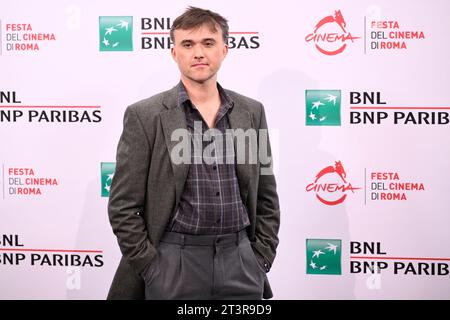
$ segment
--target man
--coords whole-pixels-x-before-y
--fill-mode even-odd
[[[217,82],[217,73],[228,52],[228,21],[212,11],[191,7],[173,22],[171,37],[174,44],[171,53],[181,72],[181,82],[172,89],[131,105],[125,111],[123,132],[118,145],[115,175],[111,186],[108,210],[111,224],[123,255],[109,292],[108,299],[217,299],[252,299],[271,298],[272,294],[266,275],[272,265],[278,244],[279,206],[267,135],[259,135],[257,151],[247,137],[239,137],[242,133],[267,131],[267,126],[263,106],[259,102],[222,88]],[[220,143],[224,135],[229,143],[230,131],[234,130],[230,144]],[[243,154],[237,140],[243,141],[248,154]],[[189,141],[180,141],[180,133]]]

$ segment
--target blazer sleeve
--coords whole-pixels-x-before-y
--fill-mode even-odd
[[[257,196],[256,223],[255,228],[255,236],[256,240],[253,246],[264,259],[264,266],[267,272],[269,271],[276,255],[276,249],[279,243],[278,234],[280,223],[280,212],[278,195],[276,189],[276,182],[273,170],[273,164],[267,123],[263,105],[261,103],[261,110],[259,132],[259,168],[260,166]]]
[[[143,210],[146,196],[148,173],[152,151],[142,123],[138,116],[136,109],[131,106],[125,111],[123,125],[123,131],[120,138],[117,149],[116,164],[116,170],[111,185],[108,206],[108,213],[110,222],[114,233],[117,237],[118,243],[123,256],[138,276],[142,272],[156,254],[156,249],[149,241],[144,219],[140,215]]]

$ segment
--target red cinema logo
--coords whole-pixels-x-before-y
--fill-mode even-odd
[[[353,187],[350,182],[347,182],[346,177],[346,173],[341,161],[336,161],[334,166],[329,166],[324,168],[317,174],[314,182],[307,185],[306,190],[308,192],[315,192],[318,200],[327,205],[332,206],[342,203],[346,198],[349,191],[353,192],[361,188]]]
[[[336,10],[334,16],[330,15],[325,17],[318,22],[315,27],[313,33],[308,34],[305,38],[306,42],[313,41],[318,51],[329,56],[340,54],[345,50],[348,41],[354,42],[355,39],[359,39],[361,37],[353,37],[346,29],[346,22],[340,10]]]

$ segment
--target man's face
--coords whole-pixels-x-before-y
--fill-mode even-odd
[[[182,79],[199,83],[204,83],[210,80],[216,81],[216,75],[228,51],[228,46],[224,43],[220,27],[216,26],[216,32],[212,32],[208,25],[203,25],[195,29],[186,30],[180,29],[175,30],[174,34],[175,42],[171,50],[172,56],[180,69]]]

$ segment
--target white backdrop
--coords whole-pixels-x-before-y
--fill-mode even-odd
[[[0,283],[2,299],[105,299],[121,254],[107,218],[107,197],[101,196],[109,182],[106,170],[102,181],[101,163],[113,163],[124,111],[129,104],[175,86],[180,74],[167,46],[154,48],[156,38],[167,38],[168,28],[154,28],[155,18],[167,24],[191,5],[212,9],[227,17],[236,48],[231,49],[220,71],[219,80],[223,86],[264,102],[271,134],[281,210],[280,243],[276,260],[269,275],[275,299],[450,299],[450,205],[448,200],[450,156],[449,91],[450,63],[448,58],[450,29],[449,1],[325,1],[305,3],[291,0],[273,2],[249,1],[179,1],[172,3],[105,1],[6,1],[0,3],[0,165]],[[101,29],[99,17],[132,17],[132,51],[100,51]],[[307,90],[337,90],[340,125],[314,125],[310,113],[316,112],[325,118],[332,102],[324,100],[330,92],[324,92],[318,108],[311,108]],[[316,192],[323,198],[333,201],[346,194],[345,201],[336,205],[323,204],[308,188],[322,169],[326,169],[316,182],[328,190]],[[337,252],[322,247],[323,254],[312,258],[314,248],[306,245],[319,239],[338,244]],[[351,92],[379,95],[379,101],[356,103],[350,99]],[[388,116],[379,123],[350,121],[359,114]],[[342,191],[343,180],[335,169],[339,160],[345,171],[345,185],[356,189]],[[386,269],[360,271],[357,266],[377,262]],[[391,190],[391,183],[411,183],[405,186],[421,190]],[[151,38],[153,48],[142,49],[142,37]],[[322,54],[318,48],[333,51],[345,46],[342,52],[332,55]],[[152,29],[142,29],[142,19],[152,19]],[[307,41],[309,34],[315,33],[326,41]],[[398,39],[392,32],[401,32],[412,39]],[[430,117],[428,123],[419,123],[418,115]],[[394,122],[401,111],[408,118]],[[441,124],[430,121],[441,113]],[[311,267],[312,260],[324,269]],[[357,251],[358,245],[371,250]]]

